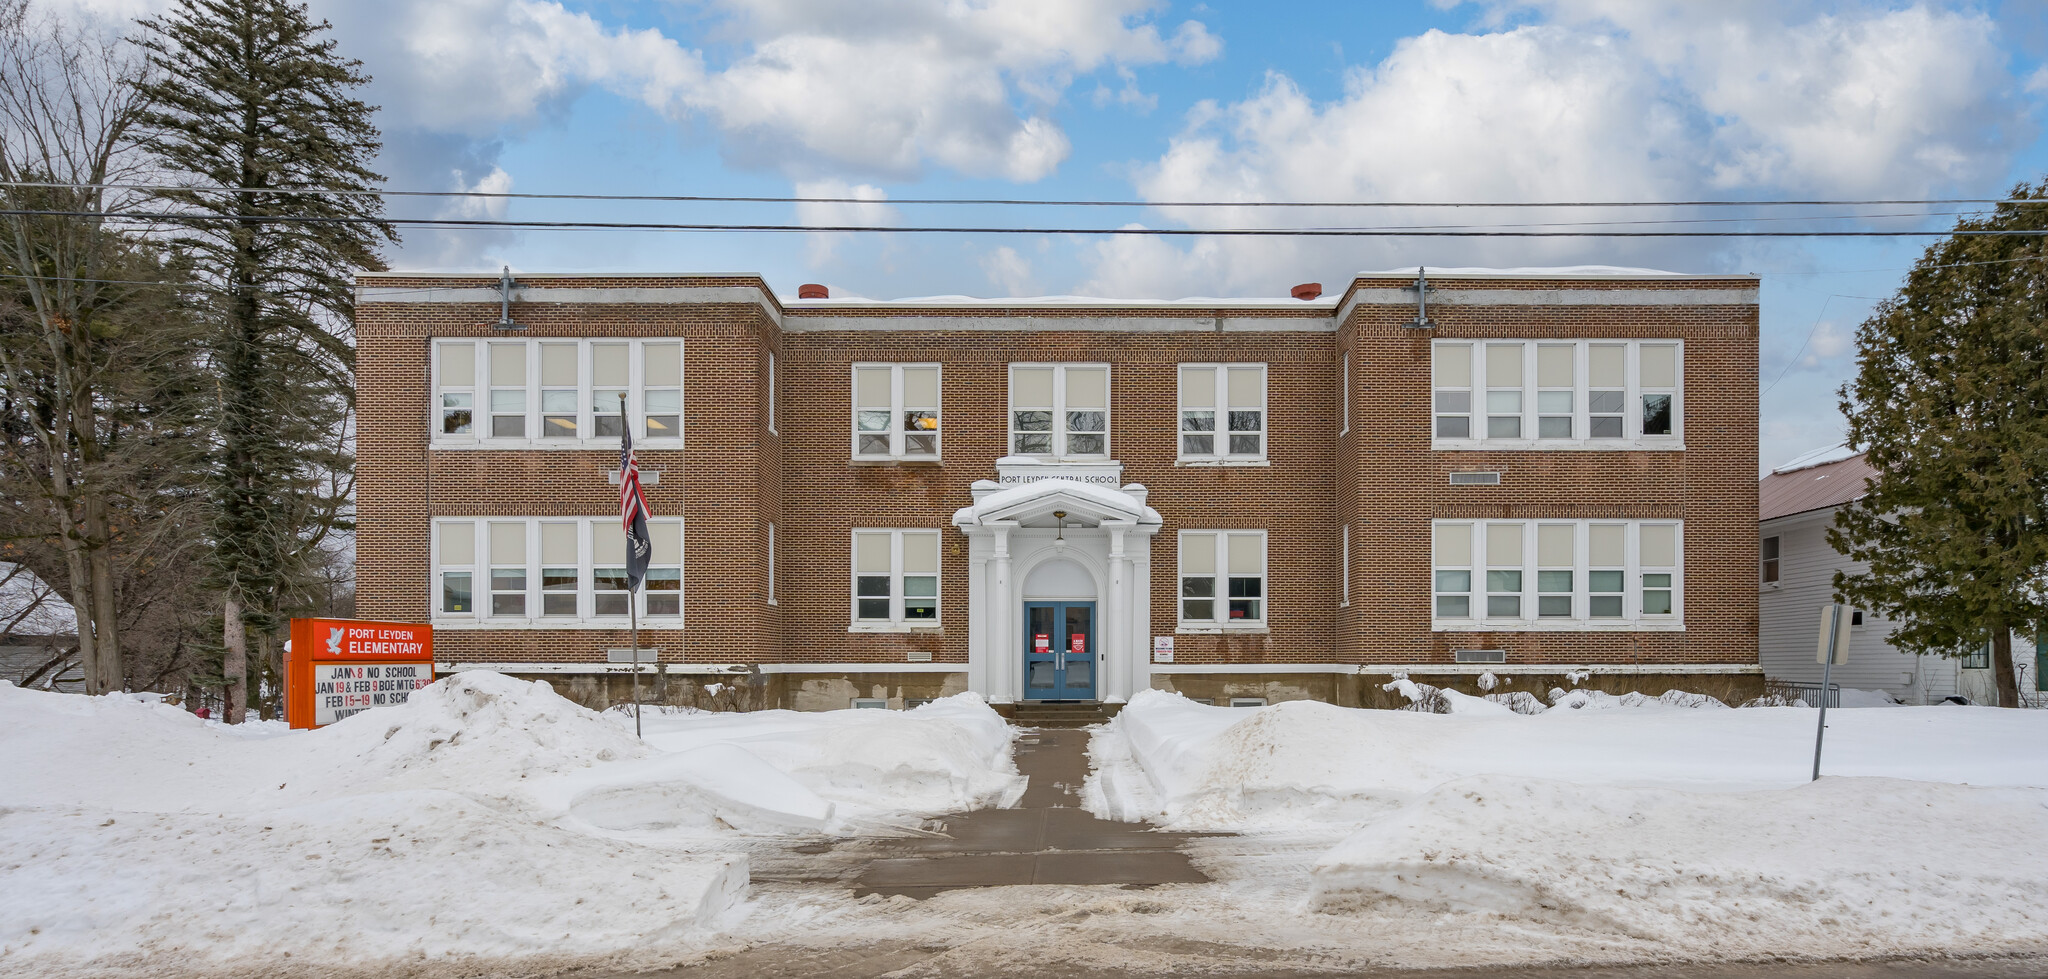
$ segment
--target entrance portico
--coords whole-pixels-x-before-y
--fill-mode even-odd
[[[1039,465],[1015,486],[984,479],[972,485],[974,504],[956,511],[952,521],[970,540],[968,686],[998,703],[1061,698],[1034,693],[1028,673],[1034,649],[1025,607],[1093,608],[1090,634],[1077,651],[1066,628],[1060,628],[1035,658],[1061,670],[1059,681],[1070,685],[1091,671],[1095,698],[1118,704],[1149,685],[1150,546],[1162,523],[1159,513],[1146,505],[1147,491],[1143,485],[1085,482],[1072,476],[1103,478],[1093,470],[1068,475],[1055,465]],[[1038,690],[1074,688],[1042,684]],[[1062,613],[1057,622],[1074,621]],[[1041,675],[1055,668],[1042,664]]]

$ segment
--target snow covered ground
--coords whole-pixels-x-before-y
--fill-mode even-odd
[[[633,739],[629,719],[588,712],[539,684],[468,672],[423,690],[406,705],[369,711],[317,732],[209,724],[173,707],[120,696],[85,698],[0,687],[0,975],[206,973],[265,961],[269,974],[391,969],[409,974],[470,973],[496,962],[650,964],[702,946],[743,911],[748,866],[731,841],[751,835],[838,833],[916,822],[918,815],[996,804],[1021,793],[1002,720],[970,695],[909,711],[647,715],[648,743]]]
[[[1941,950],[1983,952],[2048,946],[2048,712],[1949,707],[1830,711],[1823,781],[1809,783],[1816,710],[1799,708],[1678,707],[1650,698],[1574,697],[1531,717],[1482,699],[1450,714],[1354,710],[1303,701],[1258,709],[1209,707],[1167,693],[1141,692],[1090,745],[1097,767],[1083,796],[1091,810],[1110,818],[1148,818],[1169,827],[1263,834],[1319,857],[1260,867],[1260,873],[1301,874],[1303,887],[1248,891],[1239,907],[1265,902],[1382,924],[1433,914],[1444,922],[1491,922],[1516,934],[1577,935],[1552,953],[1570,960],[1600,960],[1602,935],[1614,942],[1609,952],[1645,944],[1671,956],[1864,956]],[[1241,860],[1221,866],[1219,877],[1256,865]]]

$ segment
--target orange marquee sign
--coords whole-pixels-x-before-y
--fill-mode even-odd
[[[293,729],[323,726],[372,707],[405,703],[413,691],[434,682],[432,628],[422,624],[329,619],[293,619],[286,668],[286,718]]]

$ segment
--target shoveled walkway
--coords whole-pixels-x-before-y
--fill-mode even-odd
[[[1179,847],[1194,834],[1159,832],[1140,824],[1103,821],[1079,808],[1078,791],[1086,775],[1088,731],[1046,728],[1025,731],[1016,743],[1015,762],[1030,780],[1017,808],[983,810],[946,817],[939,824],[942,835],[891,843],[915,855],[872,860],[856,884],[856,894],[905,895],[920,899],[950,889],[1027,884],[1112,884],[1139,887],[1161,884],[1207,882],[1210,878],[1194,868]]]

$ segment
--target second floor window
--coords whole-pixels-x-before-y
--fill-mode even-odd
[[[1781,538],[1777,536],[1763,538],[1761,544],[1761,582],[1765,584],[1777,583],[1780,579],[1780,570]]]
[[[1011,365],[1009,393],[1010,421],[1010,450],[1011,454],[1060,458],[1100,458],[1108,455],[1109,373],[1107,365],[1019,364]]]
[[[511,340],[434,340],[433,376],[436,415],[431,438],[444,445],[468,443],[542,447],[581,446],[590,440],[616,441],[623,429],[622,403],[635,422],[635,438],[674,439],[682,434],[682,343],[677,340],[581,340],[570,338],[538,338]]]
[[[862,459],[893,459],[936,460],[940,457],[941,418],[940,366],[931,364],[856,364],[853,368],[852,455]]]
[[[1260,460],[1265,458],[1266,408],[1266,370],[1264,364],[1183,364],[1179,370],[1180,439],[1179,456],[1182,461]]]
[[[1662,340],[1569,341],[1441,340],[1432,349],[1432,436],[1438,448],[1676,448],[1682,431],[1682,343]]]

